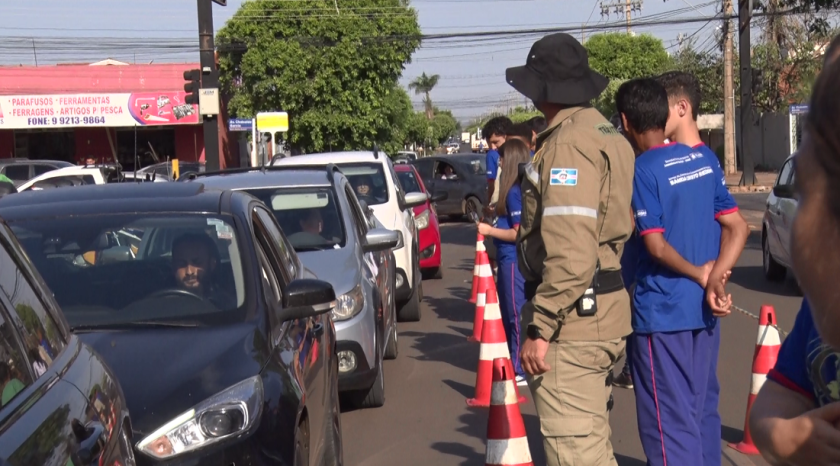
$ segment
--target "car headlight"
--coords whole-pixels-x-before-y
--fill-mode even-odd
[[[362,310],[364,303],[364,298],[361,286],[361,284],[359,284],[348,292],[338,297],[337,302],[337,306],[333,309],[332,313],[334,321],[340,321],[347,320],[355,316]]]
[[[211,445],[247,431],[253,427],[258,420],[263,403],[263,387],[261,377],[257,375],[234,385],[205,400],[172,420],[136,444],[138,450],[158,459],[165,459]]]
[[[430,221],[430,213],[428,209],[419,214],[415,218],[415,223],[417,230],[421,230],[429,227]]]

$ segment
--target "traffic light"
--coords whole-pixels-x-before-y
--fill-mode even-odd
[[[199,103],[199,91],[201,83],[201,71],[198,69],[194,69],[183,72],[184,80],[188,82],[184,85],[184,89],[187,93],[185,100],[186,103],[196,105]]]

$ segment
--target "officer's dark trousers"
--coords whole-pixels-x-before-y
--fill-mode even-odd
[[[718,409],[720,387],[716,375],[717,361],[720,342],[719,327],[709,330],[703,330],[631,335],[632,342],[628,347],[635,393],[639,429],[641,440],[649,465],[716,466],[721,464],[721,422]]]

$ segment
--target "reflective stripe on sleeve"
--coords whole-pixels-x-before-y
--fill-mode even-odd
[[[595,209],[579,206],[551,206],[545,208],[543,214],[544,217],[553,216],[583,216],[597,219],[597,212]]]

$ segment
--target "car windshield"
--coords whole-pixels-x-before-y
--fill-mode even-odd
[[[238,239],[230,217],[201,214],[157,215],[133,214],[79,216],[27,219],[10,222],[10,226],[19,239],[33,263],[46,281],[72,327],[104,327],[148,323],[152,324],[205,325],[227,324],[244,320],[245,283]]]
[[[417,180],[413,171],[398,171],[397,174],[400,183],[406,193],[419,192],[423,192]]]
[[[361,201],[366,202],[369,206],[387,203],[389,199],[389,195],[383,168],[381,163],[359,163],[357,164],[341,164],[341,170],[353,187],[357,197]]]
[[[329,188],[263,188],[245,190],[264,202],[273,212],[289,241],[297,252],[338,248],[344,247],[346,239],[339,208],[336,202],[333,190]]]

